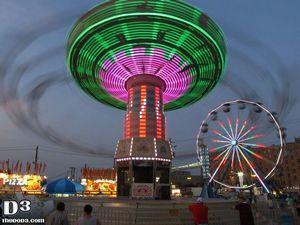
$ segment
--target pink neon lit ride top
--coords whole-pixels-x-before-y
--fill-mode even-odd
[[[104,70],[99,71],[99,78],[101,79],[102,85],[109,94],[122,101],[128,102],[128,94],[125,86],[126,82],[130,77],[143,74],[158,76],[165,82],[166,88],[163,94],[163,100],[164,104],[172,101],[178,98],[188,91],[193,78],[190,74],[190,70],[188,69],[182,72],[182,67],[188,65],[182,61],[180,57],[174,54],[171,60],[166,59],[164,50],[158,49],[154,49],[150,54],[145,52],[145,48],[141,47],[132,49],[131,55],[126,55],[125,51],[122,51],[115,55],[114,62],[107,59],[103,65]]]

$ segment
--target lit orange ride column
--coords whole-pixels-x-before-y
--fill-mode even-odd
[[[125,122],[125,138],[142,138],[151,137],[159,139],[165,139],[165,117],[163,111],[162,93],[165,87],[164,82],[159,78],[154,76],[148,75],[142,75],[140,76],[134,77],[128,80],[127,84],[127,88],[129,96],[129,100],[127,110]]]
[[[115,162],[118,172],[118,196],[124,196],[141,197],[135,194],[140,193],[139,186],[144,187],[151,193],[144,193],[146,197],[155,198],[169,198],[170,194],[170,174],[171,162],[173,155],[171,147],[169,143],[166,139],[165,124],[166,122],[163,110],[163,92],[165,89],[165,84],[163,80],[156,76],[150,75],[139,75],[130,78],[126,83],[126,88],[128,92],[128,105],[125,120],[124,139],[119,141],[115,155]]]

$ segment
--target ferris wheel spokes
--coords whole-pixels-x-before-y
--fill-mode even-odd
[[[254,168],[252,164],[244,154],[242,150],[238,147],[238,151],[239,151],[246,162],[252,171],[256,176],[260,182],[263,187],[264,187],[268,194],[270,192],[269,189],[268,189],[263,181]]]
[[[243,173],[244,171],[244,169],[240,158],[240,154],[239,151],[236,151],[237,156],[240,168]]]
[[[230,139],[234,139],[233,138],[229,133],[228,131],[225,127],[224,123],[220,121],[217,121],[218,125],[225,131],[229,138],[230,136]]]
[[[232,146],[228,146],[224,151],[220,153],[215,157],[213,158],[213,162],[214,161],[218,160],[221,156],[227,153],[228,150],[229,152],[229,148]]]
[[[238,132],[239,120],[237,116],[236,118],[236,122],[235,126],[236,124],[235,129],[235,134],[234,138],[237,139],[238,134],[237,136]]]
[[[233,131],[231,120],[228,116],[227,118],[227,121],[229,125],[232,137],[233,139],[235,136],[235,135]]]
[[[258,148],[265,148],[267,147],[263,144],[259,144],[245,143],[240,143],[245,146],[250,146]]]
[[[212,153],[224,148],[229,146],[232,144],[229,143],[218,147],[217,147],[209,149],[209,152]]]
[[[229,143],[229,141],[222,140],[216,139],[212,139],[212,142],[219,143]]]
[[[243,135],[239,136],[238,135],[238,139],[241,139],[250,133],[255,130],[256,126],[253,126],[249,128]]]
[[[247,125],[247,124],[248,123],[246,119],[243,123],[242,127],[237,136],[237,138],[240,137],[241,134]]]
[[[232,154],[231,163],[231,169],[233,169],[234,163],[235,154],[236,150],[236,149],[235,145],[232,150]]]
[[[253,149],[246,148],[245,146],[239,146],[245,149],[244,150],[252,155],[253,155],[257,158],[263,160],[265,162],[266,162],[270,165],[275,166],[275,163],[267,158],[262,156],[255,151],[257,150],[261,150],[257,148]]]
[[[227,137],[221,134],[218,130],[214,129],[212,131],[213,133],[218,135],[218,136],[222,137],[227,140],[230,141],[230,138]]]
[[[227,160],[228,156],[230,152],[231,146],[230,146],[223,152],[227,152],[226,153],[222,159],[220,164],[219,164],[217,168],[211,177],[209,181],[209,183],[211,182],[218,171],[223,164],[224,161]]]
[[[239,141],[242,142],[255,139],[262,138],[266,136],[262,134],[256,134],[252,136],[244,139],[240,139]]]
[[[265,158],[259,154],[254,152],[251,150],[247,148],[242,145],[237,146],[243,149],[252,155],[259,159],[263,160]]]

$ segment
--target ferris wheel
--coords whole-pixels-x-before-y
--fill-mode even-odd
[[[278,165],[281,161],[285,134],[284,130],[280,126],[277,119],[276,113],[270,111],[264,106],[261,103],[243,100],[227,101],[220,105],[208,113],[201,125],[197,140],[203,141],[208,148],[209,162],[210,163],[208,177],[209,184],[213,181],[228,188],[241,189],[246,189],[259,184],[268,192],[270,192],[265,182],[269,178],[273,176]],[[200,160],[199,156],[202,155],[205,148],[197,148],[198,159]]]

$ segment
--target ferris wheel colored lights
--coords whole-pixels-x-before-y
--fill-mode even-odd
[[[264,181],[268,178],[273,175],[276,168],[279,163],[282,156],[283,134],[278,122],[273,113],[268,110],[260,103],[242,100],[237,100],[222,104],[210,112],[202,123],[198,137],[199,141],[209,135],[212,147],[209,150],[211,167],[210,170],[211,172],[209,182],[214,181],[224,186],[231,188],[248,188],[256,184],[253,180],[253,175],[268,193],[270,191]],[[267,145],[265,144],[268,139],[277,139],[278,134],[279,140],[278,148],[273,150],[274,160],[270,155]],[[243,173],[243,178],[248,184],[239,187],[234,179],[234,174],[239,176]],[[268,134],[259,133],[262,129],[263,122],[267,123],[270,130]],[[260,123],[256,124],[250,118],[254,119],[256,115],[260,119]],[[241,119],[242,115],[247,110],[246,118]],[[274,133],[277,135],[270,137]]]
[[[94,8],[79,20],[75,25],[69,36],[67,59],[69,68],[74,78],[83,90],[100,102],[125,110],[128,102],[128,91],[126,87],[126,81],[130,78],[141,74],[157,76],[163,80],[166,86],[163,92],[163,102],[165,110],[174,110],[196,102],[212,90],[221,78],[226,66],[226,49],[222,31],[210,18],[197,9],[181,1],[173,0],[138,0],[132,1],[119,0],[115,1],[109,1]]]

